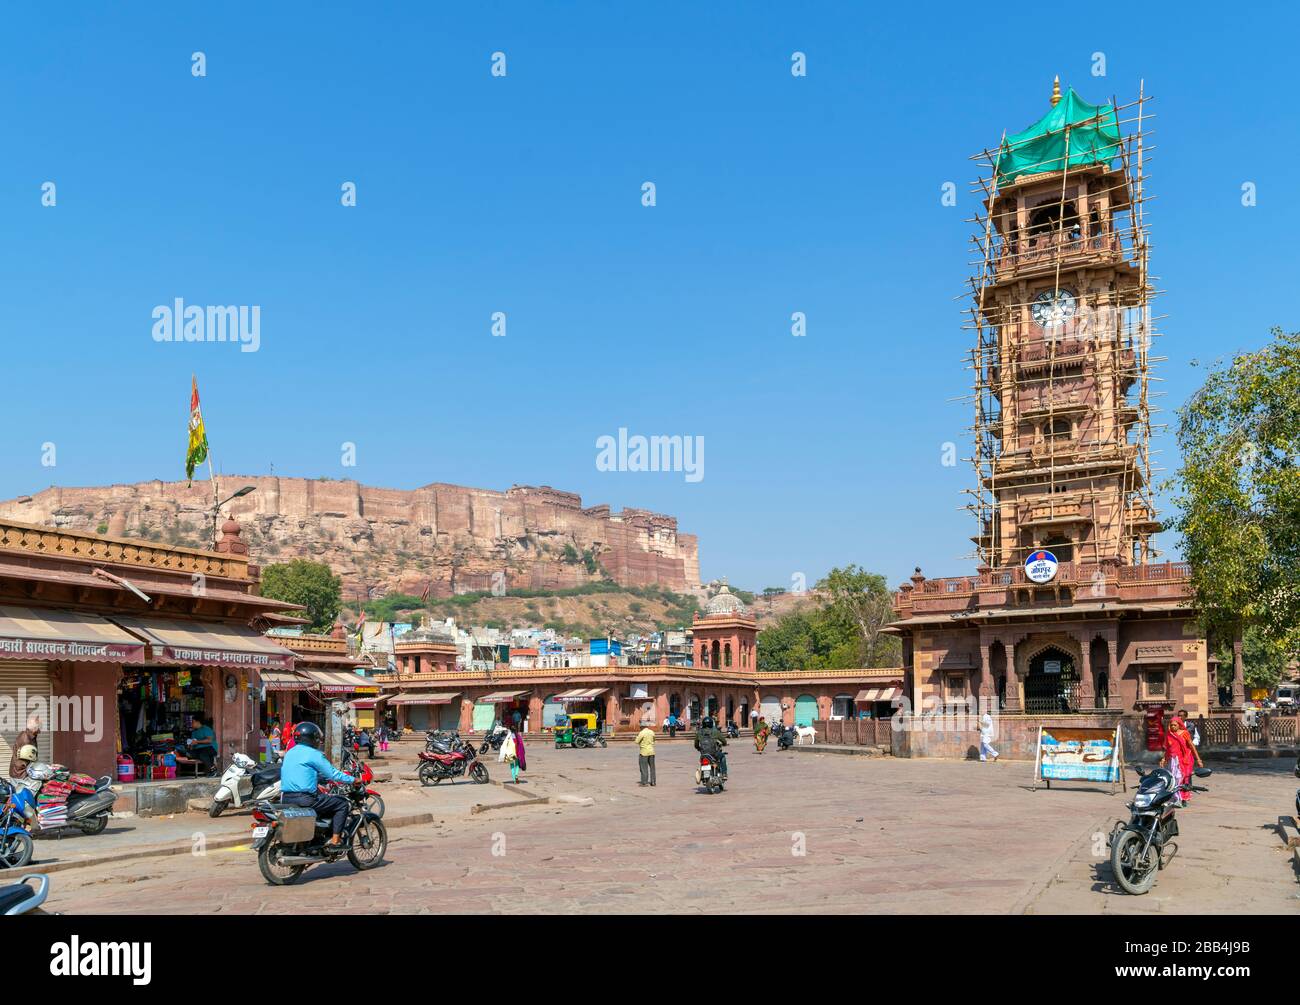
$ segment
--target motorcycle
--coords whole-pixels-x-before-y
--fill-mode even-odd
[[[29,863],[33,855],[34,845],[29,829],[36,824],[37,814],[35,799],[28,788],[0,781],[0,796],[3,800],[3,805],[0,809],[0,863],[9,868],[21,868]]]
[[[366,792],[365,786],[371,779],[369,767],[364,765],[360,779],[340,792],[350,803],[339,845],[329,846],[330,820],[318,818],[314,810],[265,801],[257,803],[253,811],[253,849],[258,857],[259,868],[268,883],[279,886],[294,883],[309,866],[337,861],[344,856],[359,872],[374,868],[383,863],[388,841],[386,829],[381,819],[363,808]]]
[[[739,738],[739,727],[733,722],[728,722],[726,728],[726,735],[730,738]]]
[[[1177,853],[1178,845],[1173,840],[1179,833],[1175,812],[1181,804],[1181,793],[1191,791],[1191,785],[1181,787],[1167,768],[1157,768],[1148,772],[1139,771],[1141,781],[1129,807],[1132,812],[1129,822],[1117,821],[1109,836],[1111,870],[1119,886],[1129,894],[1140,895],[1147,893],[1153,886],[1158,872],[1167,866]],[[1208,777],[1213,771],[1208,768],[1196,768],[1194,774],[1198,777]]]
[[[716,755],[701,752],[700,761],[696,776],[697,785],[703,786],[708,794],[723,791],[727,776],[722,773],[720,758]]]
[[[454,749],[461,741],[458,731],[447,732],[439,730],[426,731],[426,741],[425,748],[426,752],[446,753]]]
[[[436,751],[426,750],[419,753],[420,762],[417,773],[421,785],[436,785],[445,779],[452,779],[465,775],[478,784],[486,784],[489,779],[487,767],[477,759],[477,752],[472,744],[466,744],[457,737],[455,745],[446,751]]]
[[[12,916],[30,913],[46,913],[38,910],[47,898],[49,881],[47,876],[40,874],[30,874],[21,877],[16,883],[0,886],[0,913],[6,916]],[[29,881],[36,881],[35,887],[29,885]]]
[[[375,790],[367,785],[364,791],[364,797],[361,803],[362,809],[380,818],[384,815],[385,805],[381,795]],[[347,787],[346,783],[330,781],[318,785],[318,792],[323,795],[345,795]],[[356,762],[356,771],[347,773],[367,778],[371,777],[369,770],[362,762]]]
[[[485,736],[478,752],[481,755],[487,753],[489,749],[499,751],[510,731],[500,723],[496,723],[493,727]]]
[[[573,746],[580,749],[585,748],[593,749],[598,747],[607,748],[607,741],[601,733],[585,729],[575,729],[574,734]]]
[[[104,832],[117,795],[111,787],[112,778],[100,775],[93,793],[69,793],[65,804],[48,805],[37,809],[34,832],[59,836],[63,830],[74,829],[91,836]],[[26,778],[19,781],[15,787],[23,787],[30,795],[33,807],[39,807],[38,799],[42,786],[54,777],[54,772],[50,765],[37,762],[28,767]]]
[[[209,810],[210,817],[216,818],[232,805],[239,807],[248,801],[277,800],[280,795],[280,783],[281,765],[277,763],[261,767],[244,753],[236,753],[221,779],[220,784],[214,794]]]

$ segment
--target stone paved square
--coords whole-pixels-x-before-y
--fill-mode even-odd
[[[1274,827],[1295,796],[1290,764],[1274,761],[1222,766],[1181,816],[1181,852],[1145,898],[1123,895],[1108,881],[1108,867],[1092,854],[1096,840],[1125,810],[1126,795],[1080,784],[1033,791],[1030,764],[961,762],[767,750],[761,757],[744,741],[730,747],[732,779],[725,792],[707,796],[693,786],[694,750],[681,740],[659,743],[657,787],[639,788],[635,747],[619,742],[604,750],[556,750],[535,744],[520,793],[549,798],[545,804],[517,802],[472,815],[465,808],[478,791],[486,802],[502,802],[500,786],[389,786],[389,805],[435,813],[437,822],[393,829],[386,866],[362,874],[345,864],[309,869],[295,886],[274,889],[265,883],[246,847],[127,861],[55,873],[50,908],[65,913],[531,913],[702,913],[790,912],[801,913],[1300,913],[1296,875]],[[495,778],[506,777],[490,758]]]

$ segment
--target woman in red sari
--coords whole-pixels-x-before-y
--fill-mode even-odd
[[[1170,720],[1165,735],[1164,756],[1161,761],[1161,765],[1167,767],[1173,775],[1176,784],[1181,787],[1189,784],[1194,770],[1200,759],[1192,742],[1191,735],[1180,717],[1176,716]],[[1185,804],[1190,798],[1190,792],[1180,792],[1180,802]]]

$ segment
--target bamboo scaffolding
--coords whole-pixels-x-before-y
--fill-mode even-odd
[[[976,555],[987,566],[1010,565],[1065,531],[1062,542],[1076,561],[1117,559],[1126,564],[1148,562],[1157,556],[1150,539],[1156,531],[1151,440],[1154,413],[1151,365],[1164,359],[1149,351],[1164,315],[1153,315],[1150,301],[1160,293],[1149,270],[1150,243],[1145,212],[1152,100],[1140,84],[1138,99],[1063,126],[1063,150],[1036,163],[1020,165],[1012,181],[1001,178],[1002,157],[1011,149],[1005,131],[995,151],[986,149],[970,158],[987,171],[971,185],[982,201],[971,219],[972,274],[967,278],[963,328],[976,336],[965,365],[975,376],[966,400],[974,405],[971,463],[977,476],[965,507],[977,517]],[[1111,158],[1072,166],[1072,132],[1114,121],[1121,127]],[[1047,303],[1060,314],[1040,325],[1032,311],[1045,290],[1070,292],[1070,301],[1054,297]],[[1113,273],[1107,288],[1087,291],[1084,276]]]

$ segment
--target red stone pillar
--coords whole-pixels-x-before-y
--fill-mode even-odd
[[[1004,646],[1006,665],[1006,699],[1005,710],[1012,714],[1018,714],[1022,709],[1019,674],[1017,668],[1015,656],[1016,643],[1004,640]]]
[[[1081,653],[1081,667],[1079,697],[1080,709],[1085,710],[1095,708],[1094,686],[1090,652],[1091,647],[1089,639],[1086,634],[1079,637]]]

